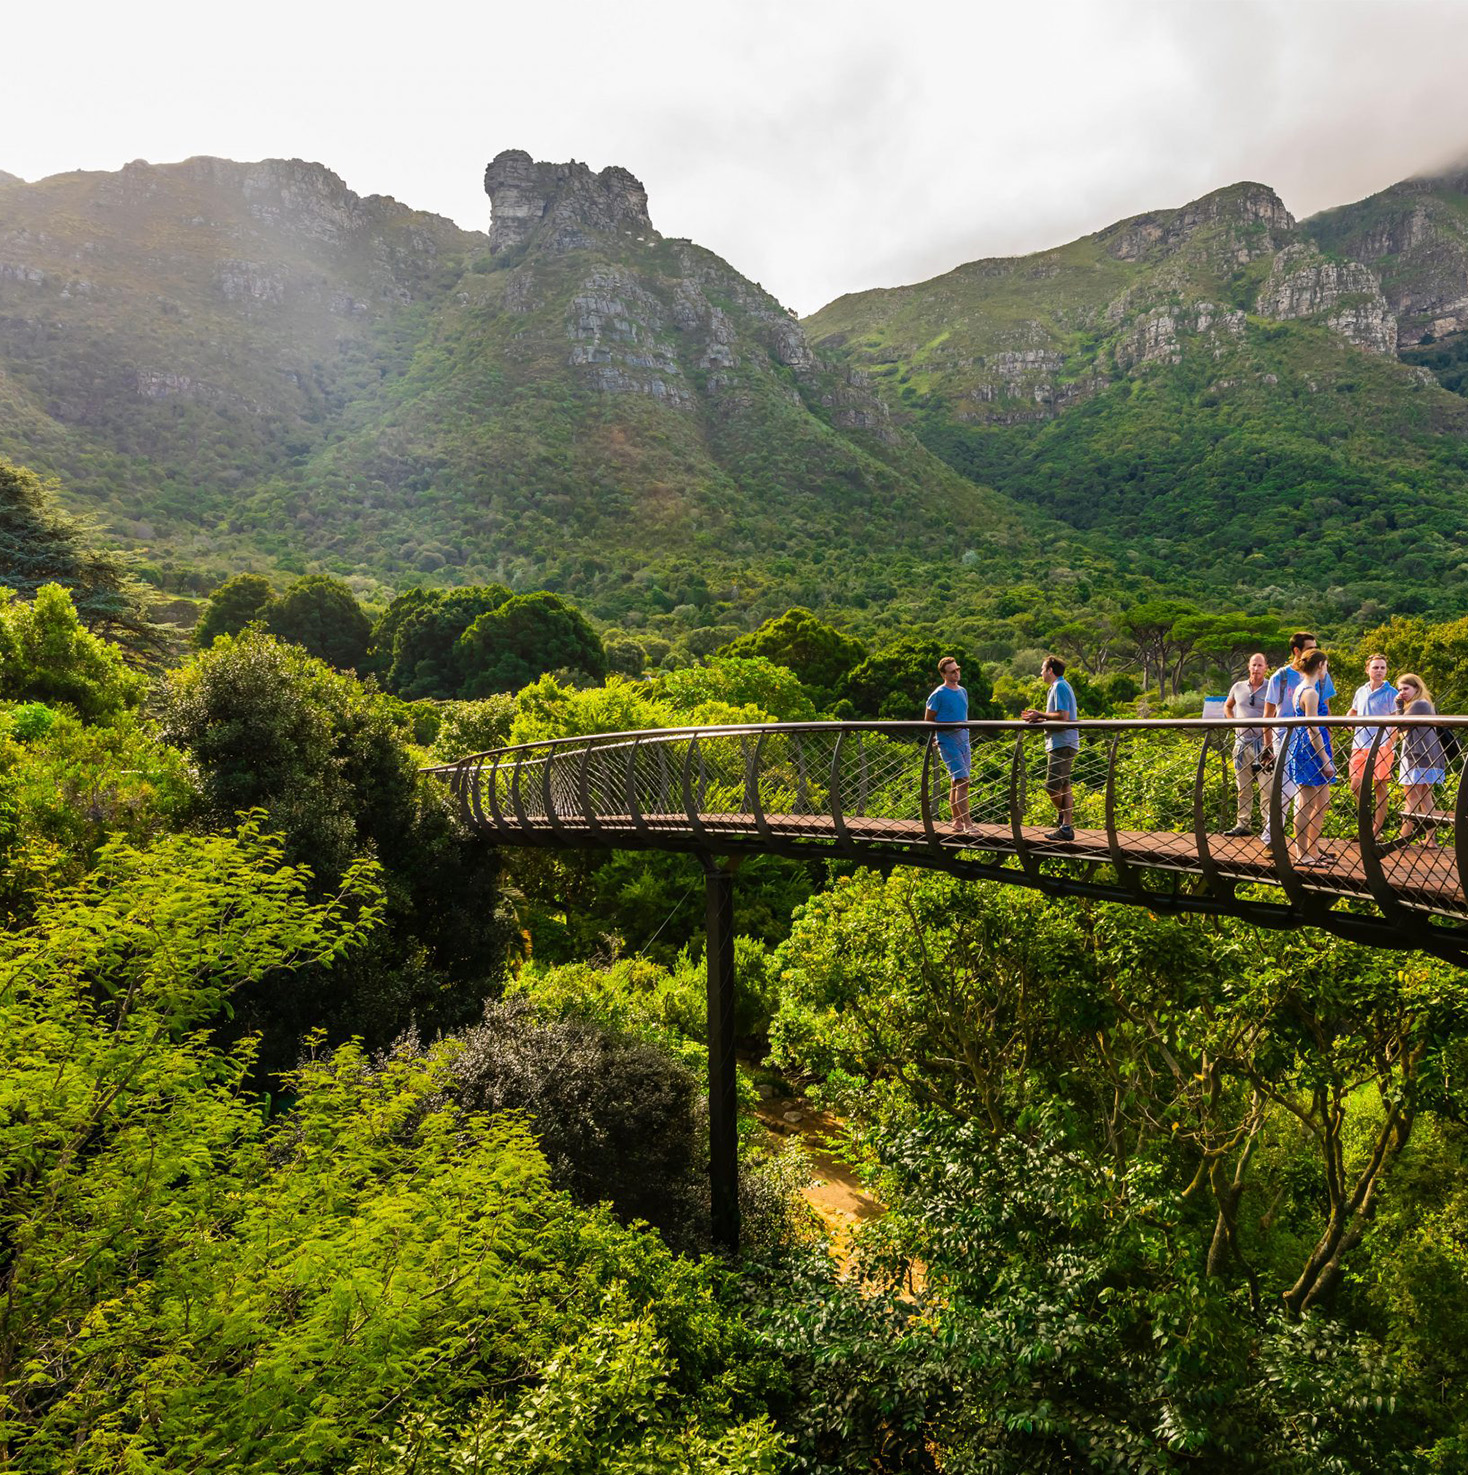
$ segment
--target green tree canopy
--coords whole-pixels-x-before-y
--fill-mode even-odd
[[[461,673],[455,661],[455,645],[478,616],[497,609],[512,597],[510,590],[501,583],[450,590],[410,590],[394,599],[372,633],[372,648],[375,666],[388,690],[404,697],[450,699],[463,695]]]
[[[43,482],[35,473],[0,457],[0,587],[8,587],[24,598],[33,597],[45,584],[58,584],[68,590],[84,628],[108,637],[134,653],[154,657],[163,649],[163,635],[147,614],[152,593],[132,574],[129,560],[121,553],[100,548],[97,527],[65,513],[59,505],[60,487],[53,481]]]
[[[339,670],[361,669],[365,664],[372,626],[348,585],[339,580],[317,574],[298,581],[265,608],[265,624],[278,638],[296,644]]]
[[[722,648],[717,654],[742,657],[763,657],[793,671],[821,707],[829,707],[844,676],[868,654],[862,643],[816,617],[808,608],[796,606]]]
[[[476,618],[455,644],[455,662],[462,678],[461,694],[469,700],[516,690],[551,672],[576,670],[598,681],[607,677],[606,658],[600,637],[579,610],[556,594],[545,590],[514,597]]]
[[[68,592],[55,583],[40,587],[31,603],[17,601],[8,589],[0,589],[0,698],[69,704],[86,721],[104,720],[141,701],[145,691],[145,680],[126,666],[117,647],[85,629]]]
[[[817,716],[815,705],[793,672],[764,657],[724,656],[714,656],[702,664],[683,668],[663,675],[656,684],[671,707],[686,721],[687,715],[708,703],[718,702],[737,707],[753,705],[777,721],[811,721]]]
[[[237,635],[250,623],[261,618],[276,596],[268,579],[258,574],[242,573],[226,581],[213,591],[193,632],[193,642],[198,648],[208,649],[220,635]]]
[[[1354,657],[1345,665],[1346,681],[1336,676],[1337,685],[1343,687],[1357,678],[1367,658],[1378,651],[1386,655],[1392,681],[1404,671],[1414,671],[1426,681],[1439,711],[1458,713],[1468,712],[1468,618],[1436,624],[1415,616],[1398,616],[1386,624],[1367,631],[1360,639]]]
[[[1006,714],[993,699],[992,685],[977,661],[965,661],[952,644],[933,637],[910,636],[901,638],[871,653],[852,668],[840,685],[840,695],[850,702],[856,717],[892,720],[916,720],[922,717],[924,699],[941,680],[936,668],[943,656],[954,655],[963,667],[961,681],[969,695],[970,720],[1000,719]]]
[[[380,918],[371,865],[352,868],[337,895],[318,902],[275,844],[250,823],[235,836],[175,836],[146,849],[109,844],[90,879],[47,900],[36,928],[0,936],[0,1224],[5,1225],[0,1387],[7,1467],[27,1475],[233,1470],[242,1475],[392,1475],[489,1467],[521,1471],[678,1469],[692,1475],[775,1475],[783,1442],[764,1412],[774,1370],[722,1290],[716,1266],[675,1257],[649,1232],[625,1229],[554,1190],[546,1162],[522,1120],[456,1105],[453,1046],[407,1051],[374,1064],[355,1043],[330,1054],[318,1047],[288,1079],[292,1110],[273,1120],[247,1085],[252,1046],[226,1051],[205,1027],[245,982],[280,975],[302,988],[362,947]]]
[[[505,926],[496,895],[497,862],[492,851],[465,831],[443,787],[421,776],[406,745],[395,703],[302,651],[256,630],[223,638],[169,678],[160,700],[163,737],[187,751],[198,769],[200,820],[228,826],[239,812],[261,808],[284,838],[288,858],[311,867],[318,888],[331,888],[362,854],[381,858],[390,928],[355,960],[315,981],[313,988],[255,994],[247,988],[236,1001],[239,1024],[267,1028],[270,1064],[287,1063],[301,1033],[318,1024],[385,1044],[414,1010],[421,1021],[456,1027],[473,1017],[496,978],[505,953]]]

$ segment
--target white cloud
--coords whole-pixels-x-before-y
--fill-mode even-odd
[[[871,0],[715,0],[697,7],[665,0],[563,0],[555,5],[326,6],[270,0],[233,11],[163,0],[143,12],[88,1],[68,8],[65,28],[38,6],[7,17],[7,116],[29,121],[0,142],[0,167],[32,178],[77,167],[114,169],[134,156],[164,161],[207,152],[243,159],[280,155],[321,159],[362,193],[383,192],[482,229],[488,222],[482,167],[499,149],[521,146],[541,158],[624,164],[646,182],[658,228],[704,243],[803,312],[840,293],[921,278],[978,256],[1040,249],[1146,209],[1173,205],[1243,177],[1271,183],[1298,215],[1362,196],[1410,173],[1468,154],[1468,6],[1455,0],[1118,0],[1043,5],[932,3],[904,8]]]

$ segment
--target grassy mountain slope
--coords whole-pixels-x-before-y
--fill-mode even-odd
[[[1361,263],[1321,249],[1300,230],[1271,190],[1244,183],[1180,209],[1138,217],[1054,251],[1014,260],[975,262],[925,284],[840,298],[806,322],[815,346],[867,368],[891,407],[927,445],[963,472],[1104,541],[1137,570],[1165,577],[1183,570],[1228,599],[1285,601],[1328,588],[1343,615],[1370,604],[1468,606],[1468,405],[1395,356],[1396,321],[1376,275]]]

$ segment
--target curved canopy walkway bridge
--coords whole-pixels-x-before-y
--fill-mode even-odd
[[[1468,965],[1468,782],[1468,716],[1316,720],[1332,746],[1337,779],[1328,791],[1316,864],[1298,862],[1289,750],[1310,740],[1304,718],[1269,722],[1275,757],[1272,781],[1261,785],[1245,763],[1255,833],[1234,836],[1241,794],[1232,754],[1242,723],[1213,720],[1081,721],[1073,769],[1074,839],[1052,839],[1057,817],[1045,789],[1047,725],[987,721],[965,724],[972,750],[968,826],[960,831],[949,811],[949,777],[930,722],[841,722],[699,727],[558,738],[465,757],[429,771],[448,781],[468,821],[494,843],[524,847],[684,850],[702,859],[707,880],[710,1125],[716,1237],[737,1242],[733,1009],[733,867],[753,853],[935,868],[968,877],[1173,912],[1228,914],[1266,928],[1321,927],[1353,941],[1379,947],[1420,949]],[[1426,752],[1436,757],[1426,769],[1408,767]]]

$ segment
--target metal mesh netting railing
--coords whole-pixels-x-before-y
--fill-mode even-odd
[[[1108,873],[1132,893],[1189,888],[1231,896],[1235,887],[1268,888],[1318,919],[1332,907],[1377,913],[1388,919],[1468,923],[1461,875],[1468,718],[1278,720],[1266,728],[1199,720],[1078,722],[1079,746],[1056,757],[1053,732],[1030,724],[822,723],[713,727],[564,738],[467,758],[433,771],[450,779],[472,823],[528,843],[583,843],[589,834],[617,843],[723,847],[820,844],[978,870],[1019,864],[1030,883],[1043,876]]]

